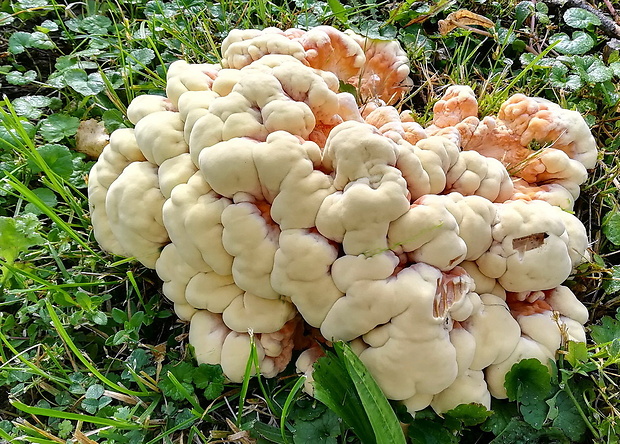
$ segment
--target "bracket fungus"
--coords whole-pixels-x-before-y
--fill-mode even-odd
[[[546,364],[567,340],[583,341],[587,310],[563,283],[588,255],[586,230],[570,211],[598,151],[582,116],[550,102],[517,94],[502,104],[497,116],[479,116],[476,97],[469,86],[451,86],[435,105],[433,121],[426,128],[413,120],[412,113],[394,108],[411,86],[406,55],[396,42],[376,41],[324,26],[305,31],[297,29],[233,30],[223,42],[221,64],[189,64],[180,60],[169,66],[166,96],[140,96],[131,103],[127,113],[135,128],[116,130],[91,173],[89,183],[90,208],[95,237],[105,251],[132,257],[157,271],[179,317],[190,323],[189,338],[200,363],[220,364],[230,381],[242,380],[253,335],[263,375],[277,376],[296,355],[298,370],[309,374],[323,344],[339,340],[348,341],[390,399],[402,401],[412,413],[430,405],[441,413],[461,403],[477,402],[489,407],[491,396],[506,397],[502,379],[513,363],[532,356]],[[338,89],[343,81],[358,89],[357,98]]]

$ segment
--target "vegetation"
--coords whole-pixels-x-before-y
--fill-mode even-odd
[[[620,44],[602,13],[618,20],[608,1],[595,2],[595,12],[579,7],[578,2],[485,0],[471,1],[288,0],[242,0],[109,0],[68,3],[55,0],[4,0],[0,2],[0,83],[3,96],[0,106],[0,441],[41,443],[272,442],[280,443],[399,442],[399,419],[412,443],[491,442],[617,442],[620,435],[620,259],[619,154]],[[492,413],[479,406],[461,406],[440,418],[429,409],[413,417],[384,399],[348,348],[341,343],[317,372],[317,379],[326,381],[318,401],[301,394],[302,381],[292,371],[276,379],[247,378],[242,386],[226,383],[218,366],[196,365],[187,342],[187,327],[177,320],[161,293],[156,275],[130,260],[102,254],[92,236],[85,189],[92,160],[80,151],[84,120],[95,119],[108,132],[129,125],[124,113],[133,96],[163,89],[166,65],[180,58],[195,62],[218,61],[217,44],[234,27],[306,27],[329,24],[378,38],[398,38],[409,53],[415,86],[407,102],[422,122],[429,119],[433,103],[448,84],[463,83],[474,87],[484,111],[494,111],[509,94],[519,92],[546,97],[584,114],[598,141],[602,159],[584,189],[576,210],[590,234],[592,259],[569,284],[591,311],[590,344],[567,344],[552,374],[537,361],[525,360],[513,368],[506,381],[509,400],[493,402]],[[454,29],[441,34],[437,21],[464,7],[498,25],[457,23]],[[337,377],[340,385],[329,389],[329,379]]]

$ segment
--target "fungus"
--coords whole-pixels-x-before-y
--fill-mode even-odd
[[[324,26],[309,30],[233,30],[223,42],[221,65],[174,62],[168,69],[166,96],[140,96],[127,108],[135,129],[117,129],[92,170],[89,183],[90,209],[95,236],[102,248],[118,255],[132,256],[157,272],[178,316],[189,323],[189,339],[199,363],[219,364],[230,381],[242,381],[253,336],[262,374],[272,378],[284,369],[299,349],[298,370],[308,375],[307,391],[312,391],[312,365],[329,341],[349,341],[388,397],[402,402],[412,413],[429,405],[440,413],[462,403],[477,402],[489,407],[491,396],[504,397],[503,379],[514,363],[532,357],[546,363],[567,340],[583,341],[587,310],[563,283],[580,263],[588,259],[586,230],[568,211],[596,158],[596,146],[581,116],[544,100],[515,95],[503,104],[497,117],[480,115],[473,89],[455,84],[436,104],[433,123],[425,129],[406,111],[398,112],[398,103],[410,84],[405,54],[396,42],[379,42]],[[359,91],[358,99],[339,90],[339,82],[347,82]]]

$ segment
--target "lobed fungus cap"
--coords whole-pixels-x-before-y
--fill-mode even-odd
[[[128,117],[136,128],[116,130],[92,170],[89,182],[89,200],[95,236],[102,248],[117,255],[132,256],[157,272],[179,318],[189,323],[189,340],[200,363],[219,364],[230,381],[241,382],[253,341],[263,376],[275,377],[298,355],[297,368],[308,376],[306,389],[312,391],[312,364],[331,341],[348,341],[388,396],[414,412],[429,406],[442,413],[461,403],[477,402],[489,408],[491,396],[504,397],[503,378],[514,362],[533,357],[547,363],[566,340],[584,341],[587,310],[563,283],[581,262],[588,260],[586,229],[570,211],[597,153],[584,120],[577,114],[545,100],[515,95],[502,105],[498,116],[480,116],[473,89],[454,84],[435,105],[433,122],[426,129],[398,105],[412,84],[405,53],[396,42],[378,41],[323,26],[306,31],[297,29],[233,30],[222,44],[222,64],[192,64],[179,60],[168,67],[166,96],[140,96],[128,107]],[[339,90],[341,81],[357,89],[357,97]]]

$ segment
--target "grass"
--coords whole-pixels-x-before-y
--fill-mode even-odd
[[[0,62],[0,80],[3,96],[0,113],[0,442],[64,443],[299,442],[380,442],[381,430],[397,435],[393,414],[405,427],[409,442],[515,442],[516,437],[528,437],[533,442],[616,442],[620,432],[618,365],[620,361],[620,203],[618,199],[618,120],[620,54],[603,50],[608,40],[593,23],[572,30],[559,10],[526,4],[519,9],[511,2],[403,2],[375,4],[372,0],[271,2],[265,0],[206,2],[190,0],[88,1],[68,4],[54,0],[0,1],[0,42],[8,48]],[[218,366],[196,366],[187,338],[187,326],[178,321],[162,295],[157,275],[131,260],[110,257],[99,250],[91,232],[86,195],[87,175],[93,161],[76,149],[77,121],[93,118],[104,123],[107,132],[130,125],[125,117],[126,105],[137,95],[163,89],[166,65],[179,58],[194,62],[218,62],[218,45],[231,28],[311,26],[329,24],[379,37],[398,38],[409,53],[415,87],[402,106],[411,108],[422,123],[431,119],[432,105],[446,87],[454,83],[470,84],[479,96],[483,113],[494,113],[507,96],[517,91],[545,97],[585,113],[603,153],[575,209],[590,233],[592,258],[569,283],[591,310],[590,343],[566,346],[554,375],[542,385],[547,391],[542,405],[522,396],[534,387],[525,383],[511,401],[494,401],[492,416],[472,405],[439,417],[426,409],[413,418],[395,404],[388,409],[345,346],[332,356],[341,378],[351,378],[351,385],[338,400],[327,398],[339,390],[326,390],[321,403],[300,393],[303,380],[290,371],[275,379],[249,378],[256,361],[250,360],[243,385],[226,383]],[[437,21],[461,7],[501,21],[501,26],[486,36],[460,28],[442,36],[437,31]],[[558,24],[557,32],[591,34],[597,44],[572,55],[547,32],[547,18]],[[514,369],[514,381],[521,381],[520,374],[540,375],[539,369],[525,366]],[[357,411],[369,415],[369,423],[357,424],[347,415]],[[338,410],[343,399],[354,399],[349,408]],[[526,52],[532,42],[538,53]],[[535,428],[542,414],[543,428]]]

